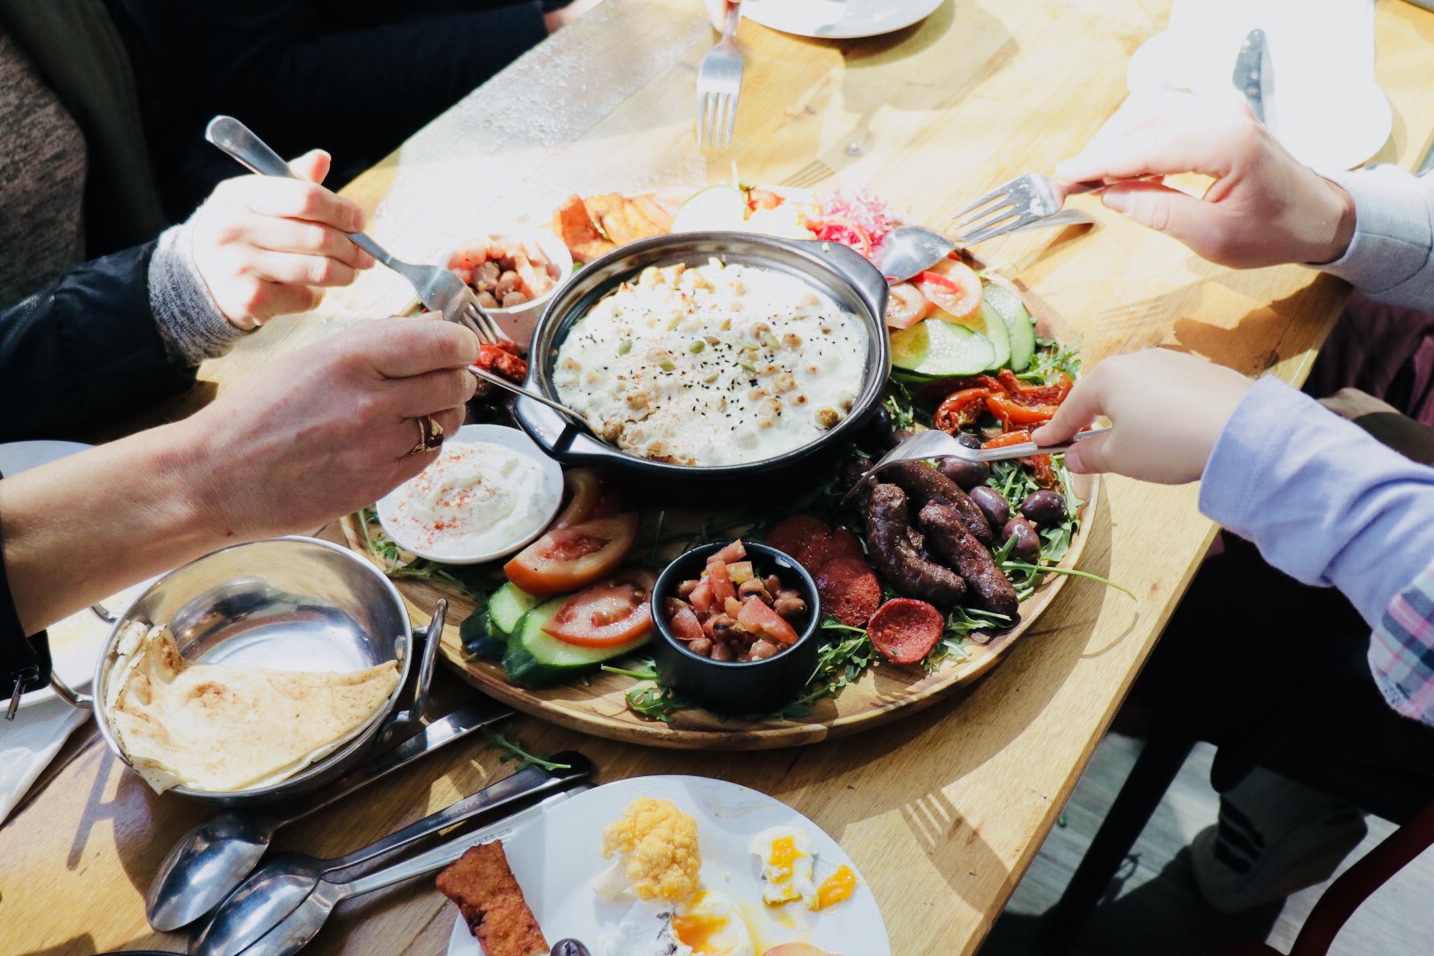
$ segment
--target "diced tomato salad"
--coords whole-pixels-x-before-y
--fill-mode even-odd
[[[810,610],[800,592],[787,586],[776,573],[761,576],[740,540],[730,543],[709,557],[700,577],[679,583],[675,595],[665,598],[664,618],[671,633],[694,653],[727,662],[749,662],[771,658],[793,646],[799,638],[798,627],[806,625]]]

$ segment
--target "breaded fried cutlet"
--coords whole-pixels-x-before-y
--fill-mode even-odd
[[[509,865],[501,842],[496,841],[470,848],[456,861],[441,872],[436,879],[437,888],[458,906],[463,917],[487,956],[547,956],[550,949]]]
[[[572,195],[555,210],[553,220],[553,231],[564,243],[578,262],[589,262],[615,249],[616,245],[603,235],[581,196]]]

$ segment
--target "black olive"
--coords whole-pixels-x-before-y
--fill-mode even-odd
[[[965,432],[960,432],[955,436],[959,444],[966,448],[979,449],[982,447],[982,441],[975,435]]]
[[[991,471],[989,464],[968,462],[957,458],[948,458],[941,461],[939,469],[945,476],[964,489],[969,490],[985,484],[990,477]]]
[[[968,494],[972,501],[976,503],[993,529],[1003,527],[1011,517],[1011,512],[1009,504],[999,492],[986,485],[980,485],[969,489]]]
[[[1040,526],[1051,526],[1059,523],[1066,517],[1066,499],[1060,492],[1048,489],[1034,491],[1024,499],[1019,508],[1021,515],[1034,524]]]
[[[893,446],[896,442],[894,438],[894,423],[890,412],[883,406],[879,406],[863,427],[862,434],[862,445],[866,447],[885,450]]]
[[[590,952],[586,946],[577,940],[573,939],[563,939],[554,944],[551,950],[551,956],[590,956]]]
[[[1009,541],[1012,536],[1016,536],[1016,541],[1010,553],[1010,558],[1034,564],[1039,559],[1041,551],[1041,539],[1032,525],[1023,517],[1014,517],[1005,524],[1001,534],[1002,543]]]

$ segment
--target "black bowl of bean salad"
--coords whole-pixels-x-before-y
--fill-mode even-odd
[[[795,698],[814,671],[819,647],[820,599],[814,581],[805,568],[784,552],[756,542],[714,542],[692,549],[672,561],[659,576],[652,592],[652,612],[657,634],[651,649],[661,679],[682,699],[720,714],[759,715],[774,712]],[[729,591],[734,605],[722,597]],[[713,579],[726,577],[725,585]]]

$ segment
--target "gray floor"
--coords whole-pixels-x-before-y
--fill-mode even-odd
[[[1224,917],[1205,904],[1193,883],[1186,848],[1193,836],[1216,820],[1218,799],[1207,783],[1213,748],[1201,744],[1192,754],[1083,934],[1074,956],[1208,956],[1220,941],[1235,939],[1264,939],[1286,953],[1303,920],[1323,889],[1317,886],[1238,917]],[[1063,824],[1052,831],[981,951],[979,956],[1025,956],[1036,953],[1031,942],[1038,920],[1060,894],[1139,752],[1140,742],[1112,734],[1103,741],[1065,811]],[[1434,953],[1434,853],[1425,854],[1368,900],[1340,935],[1332,952],[1340,956]],[[1368,837],[1343,865],[1350,864],[1395,828],[1388,822],[1371,817]]]

